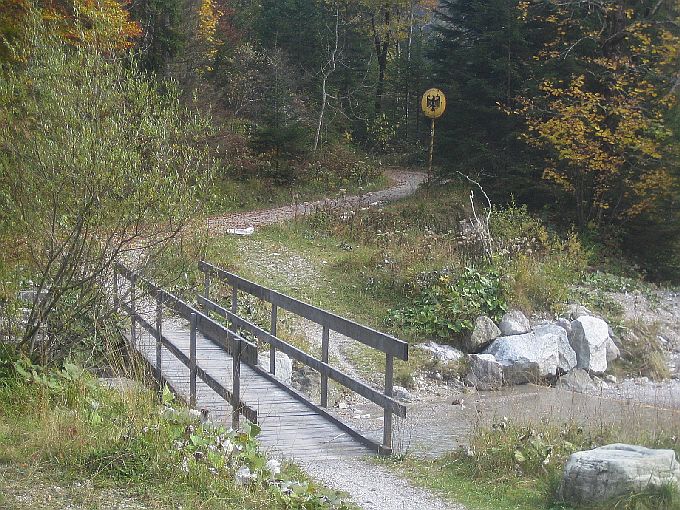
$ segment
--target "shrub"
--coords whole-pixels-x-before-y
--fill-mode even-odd
[[[448,340],[453,336],[459,337],[472,329],[476,318],[480,315],[487,315],[495,320],[499,320],[507,308],[504,285],[498,273],[492,270],[484,273],[472,268],[466,268],[460,276],[456,277],[446,271],[429,273],[421,276],[420,290],[408,306],[390,311],[388,321],[414,333],[437,339]]]

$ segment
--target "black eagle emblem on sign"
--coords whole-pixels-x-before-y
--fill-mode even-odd
[[[441,96],[437,94],[438,95],[428,95],[426,99],[426,104],[427,108],[434,112],[440,107],[441,103]]]

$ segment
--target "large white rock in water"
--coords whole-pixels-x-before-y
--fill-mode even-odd
[[[590,316],[582,316],[572,322],[572,331],[569,337],[569,342],[576,353],[577,361],[577,367],[596,373],[604,373],[607,369],[607,349],[609,338],[609,329],[607,323],[602,319]]]
[[[528,333],[531,329],[530,323],[526,316],[521,311],[511,310],[504,315],[499,325],[499,328],[503,336],[508,336]]]
[[[591,450],[577,452],[570,456],[564,470],[560,491],[561,496],[564,500],[575,504],[604,502],[623,495],[643,491],[648,488],[658,488],[671,484],[680,489],[680,466],[673,450],[658,450],[624,444],[613,444]]]
[[[293,367],[291,358],[284,353],[276,350],[275,363],[275,377],[280,381],[287,385],[291,385],[292,381],[292,373]],[[269,350],[265,352],[260,352],[258,356],[258,365],[265,370],[269,372],[270,366],[270,355]]]
[[[503,366],[497,361],[493,355],[489,354],[472,354],[468,356],[469,364],[469,371],[466,377],[466,383],[474,387],[479,390],[495,390],[500,388],[503,384]]]
[[[473,353],[479,352],[481,350],[501,335],[501,331],[489,317],[485,316],[481,316],[476,319],[474,329],[466,345],[468,352]]]
[[[558,353],[558,370],[562,373],[566,373],[574,369],[577,365],[577,357],[575,352],[571,346],[568,337],[567,331],[562,327],[556,324],[537,325],[533,332],[540,337],[550,335],[554,336],[557,343]]]
[[[523,384],[529,382],[535,382],[542,378],[556,375],[559,361],[557,336],[552,334],[536,335],[534,331],[526,334],[501,337],[495,340],[483,353],[493,355],[503,368],[505,382],[511,384]]]

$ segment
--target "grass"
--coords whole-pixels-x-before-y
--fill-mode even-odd
[[[614,322],[621,319],[621,307],[606,294],[608,289],[638,287],[630,278],[587,275],[588,253],[574,232],[560,236],[547,228],[543,222],[520,207],[494,210],[489,228],[494,240],[494,255],[490,259],[474,235],[460,233],[460,221],[470,216],[467,188],[454,183],[435,189],[421,190],[411,197],[377,208],[346,211],[328,208],[308,217],[259,229],[250,237],[228,237],[207,240],[196,253],[169,254],[165,265],[171,273],[188,275],[179,287],[193,289],[200,285],[200,277],[195,269],[195,261],[202,257],[266,286],[415,343],[432,339],[440,343],[463,344],[475,317],[482,313],[499,316],[505,308],[517,308],[527,313],[556,314],[575,297]],[[367,376],[381,367],[382,357],[358,346],[350,355],[361,371]],[[441,371],[436,367],[428,367],[416,360],[407,366],[397,367],[401,382],[407,386],[416,370]],[[578,293],[574,290],[581,282],[588,291]]]
[[[446,498],[465,505],[469,510],[552,510],[563,509],[680,510],[680,493],[667,487],[635,495],[626,496],[599,505],[571,506],[560,501],[558,491],[562,470],[568,456],[573,452],[613,442],[627,441],[657,448],[671,448],[680,453],[680,445],[676,437],[668,435],[654,437],[642,431],[620,430],[605,427],[588,430],[572,425],[558,426],[547,424],[538,429],[510,424],[503,420],[490,429],[479,429],[472,439],[470,447],[435,460],[409,458],[386,461],[388,465],[420,486],[437,491]]]
[[[3,508],[63,508],[64,501],[81,502],[89,508],[111,508],[113,502],[118,502],[122,508],[249,509],[316,509],[347,508],[339,495],[314,485],[295,466],[287,465],[280,470],[257,450],[257,427],[246,427],[244,432],[235,432],[211,425],[203,425],[165,390],[160,403],[156,393],[141,387],[119,391],[104,388],[89,374],[72,365],[67,365],[61,370],[45,370],[22,361],[17,369],[11,358],[5,357],[0,363],[0,493],[4,497]]]

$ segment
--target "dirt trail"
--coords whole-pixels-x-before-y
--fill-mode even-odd
[[[290,220],[313,212],[317,209],[326,207],[348,209],[359,207],[367,207],[379,203],[392,201],[407,197],[415,192],[419,185],[425,181],[426,177],[424,173],[399,169],[387,169],[385,173],[390,183],[389,187],[383,190],[357,195],[346,196],[335,199],[328,198],[315,201],[289,205],[276,208],[259,210],[209,217],[207,221],[207,229],[210,235],[223,235],[230,229],[256,228],[261,226]]]

